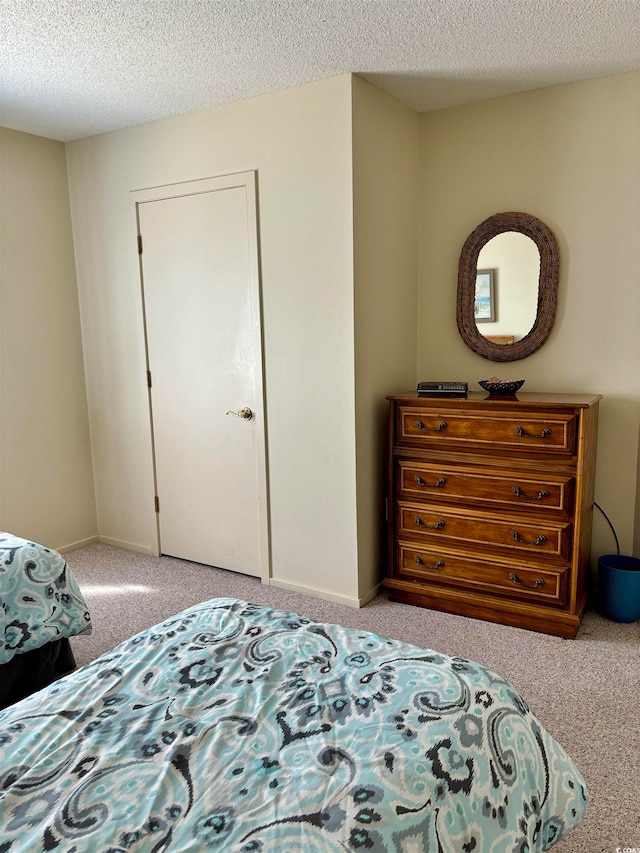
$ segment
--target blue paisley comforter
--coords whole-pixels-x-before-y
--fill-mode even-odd
[[[360,631],[321,623],[233,599],[217,599],[191,608],[121,644],[111,652],[0,714],[0,851],[123,853],[127,851],[256,851],[274,853],[326,853],[330,851],[445,851],[451,853],[511,853],[547,850],[582,818],[587,798],[584,781],[564,750],[544,729],[512,686],[480,665]]]
[[[92,628],[88,610],[75,578],[60,553],[4,532],[0,532],[0,665],[6,663],[18,654],[38,648],[49,642],[76,635],[91,633]]]

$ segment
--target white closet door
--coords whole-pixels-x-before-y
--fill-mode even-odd
[[[141,265],[147,340],[160,544],[162,553],[257,576],[268,576],[267,522],[262,361],[254,173],[136,192],[141,250]],[[226,413],[250,409],[251,419]]]

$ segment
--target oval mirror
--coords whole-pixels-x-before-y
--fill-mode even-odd
[[[559,270],[559,256],[556,238],[548,227],[538,219],[528,214],[512,212],[496,214],[479,225],[466,240],[461,253],[458,272],[457,323],[462,338],[473,351],[490,361],[515,361],[534,353],[548,338],[555,319]]]

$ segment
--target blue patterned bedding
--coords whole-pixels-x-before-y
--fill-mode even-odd
[[[583,779],[563,749],[547,733],[512,686],[478,664],[359,631],[321,623],[233,599],[216,599],[189,609],[121,644],[113,651],[0,714],[0,850],[110,853],[213,850],[270,853],[326,853],[330,851],[428,851],[444,853],[514,853],[547,850],[580,820],[588,799]]]
[[[8,662],[16,655],[42,647],[49,642],[80,634],[90,634],[92,629],[89,612],[74,576],[59,553],[5,532],[0,532],[0,665]]]

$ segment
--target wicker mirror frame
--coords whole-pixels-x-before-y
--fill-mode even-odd
[[[555,236],[543,222],[532,215],[516,212],[507,212],[493,215],[481,223],[469,236],[465,242],[460,257],[458,273],[457,308],[457,323],[460,334],[466,344],[479,355],[491,361],[504,362],[519,360],[532,354],[545,343],[554,324],[557,304],[559,273],[559,252]],[[540,269],[536,318],[530,331],[524,338],[512,344],[500,345],[487,340],[478,330],[474,316],[474,310],[477,264],[480,251],[491,238],[508,231],[519,232],[531,238],[537,245],[540,256]]]

